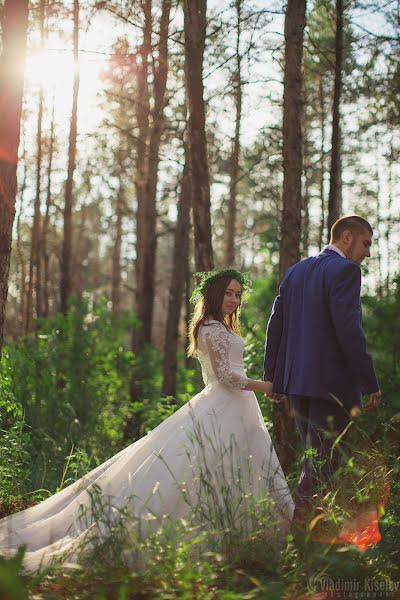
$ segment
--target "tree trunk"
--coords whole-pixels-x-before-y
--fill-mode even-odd
[[[72,232],[73,179],[76,163],[77,120],[77,116],[79,85],[80,80],[79,71],[79,0],[74,0],[73,13],[74,26],[73,39],[73,45],[75,72],[74,76],[73,93],[73,104],[72,108],[69,141],[68,168],[68,172],[65,190],[64,223],[61,269],[60,295],[61,311],[66,315],[68,308],[68,301],[72,291],[71,272]]]
[[[387,212],[386,235],[385,234],[386,241],[387,261],[386,270],[387,268],[386,281],[386,294],[388,297],[390,292],[391,274],[391,267],[393,268],[391,252],[390,246],[392,225],[392,219],[393,191],[393,158],[394,154],[393,147],[393,139],[392,137],[390,147],[390,152],[388,158],[388,199]]]
[[[304,143],[304,155],[303,159],[304,169],[304,193],[302,193],[302,208],[301,231],[301,255],[303,258],[308,256],[310,230],[310,217],[309,212],[311,180],[312,176],[311,172],[312,168],[308,148],[308,141],[305,136]]]
[[[320,181],[320,195],[321,217],[319,232],[319,250],[321,251],[323,246],[325,229],[325,102],[323,82],[323,79],[321,75],[319,82],[319,93],[320,115],[321,138],[320,161],[319,177]]]
[[[376,170],[375,174],[376,186],[376,226],[375,231],[376,239],[374,251],[376,254],[377,263],[378,267],[376,271],[376,287],[378,295],[381,299],[383,291],[382,266],[381,238],[380,234],[382,217],[381,219],[381,178],[379,161],[382,154],[379,150],[379,145],[378,134],[375,132],[375,149],[376,153],[375,166]]]
[[[340,127],[340,105],[342,89],[342,73],[343,51],[343,0],[336,0],[336,29],[335,52],[335,70],[334,93],[332,113],[332,136],[331,159],[330,185],[328,207],[328,241],[329,241],[331,228],[335,221],[339,218],[341,210],[341,150]]]
[[[140,295],[145,292],[147,275],[146,268],[146,260],[149,255],[148,249],[149,241],[147,234],[145,189],[148,175],[148,146],[150,123],[149,79],[149,56],[151,49],[152,15],[151,9],[152,5],[151,0],[143,0],[142,7],[144,14],[143,42],[138,51],[140,60],[136,65],[136,94],[135,99],[138,134],[136,140],[135,187],[137,203],[136,220],[136,249],[135,272],[136,299],[135,304],[136,314],[140,323],[133,329],[131,346],[134,353],[139,357],[145,344],[145,338],[149,336],[148,329],[149,313],[147,303]],[[134,440],[139,438],[141,434],[141,413],[137,411],[128,415],[124,426],[124,440]],[[130,396],[133,404],[140,398],[142,387],[140,379],[140,361],[138,361],[132,370],[130,384]]]
[[[15,203],[17,184],[16,177],[22,106],[24,71],[28,22],[28,0],[5,0],[3,5],[2,22],[2,36],[3,48],[0,63],[0,112],[1,116],[0,125],[0,354],[2,349],[5,312],[8,287],[8,278],[11,252],[12,230],[15,213]]]
[[[150,110],[149,75],[149,56],[152,49],[152,0],[143,0],[144,20],[143,43],[139,50],[141,60],[137,67],[137,87],[136,106],[137,122],[139,130],[136,149],[136,169],[135,184],[137,200],[136,235],[136,312],[140,325],[134,329],[132,336],[132,351],[139,356],[146,344],[151,343],[151,337],[155,284],[156,231],[157,219],[156,202],[158,175],[159,152],[164,126],[165,95],[168,70],[168,36],[171,5],[171,0],[163,0],[160,22],[160,31],[158,49],[158,65],[153,64],[153,79],[154,103],[152,111]],[[136,439],[142,434],[140,412],[127,418],[124,433],[124,439]],[[141,390],[140,374],[133,370],[130,386],[130,394],[133,402],[140,398]],[[140,370],[140,361],[137,366]]]
[[[185,146],[185,165],[181,183],[174,245],[173,266],[173,274],[170,287],[167,320],[167,324],[164,347],[163,384],[163,394],[175,397],[176,393],[177,358],[179,329],[179,321],[182,308],[183,296],[186,282],[187,260],[189,249],[189,240],[191,191],[189,161],[187,148]]]
[[[40,84],[38,117],[37,122],[37,131],[36,180],[36,188],[34,206],[34,215],[31,236],[31,247],[29,269],[29,278],[27,298],[25,329],[26,336],[31,330],[33,315],[33,301],[34,295],[36,300],[36,313],[37,317],[41,316],[41,298],[40,261],[39,253],[41,229],[41,178],[42,156],[42,134],[43,112],[43,104],[44,100],[43,93],[43,86]],[[44,6],[42,1],[41,6],[42,16],[44,20]],[[43,47],[43,37],[41,46]]]
[[[47,238],[50,216],[50,210],[52,203],[51,185],[54,148],[55,138],[55,101],[53,97],[53,104],[51,126],[49,144],[48,166],[47,173],[46,206],[46,210],[43,225],[41,240],[40,256],[43,263],[43,285],[42,283],[43,297],[42,303],[43,309],[43,315],[48,318],[49,314],[49,285],[50,279],[49,266],[50,258],[47,246]]]
[[[301,220],[300,258],[304,258],[308,255],[309,243],[309,230],[310,220],[309,215],[310,193],[310,182],[312,185],[312,169],[310,153],[310,144],[309,137],[312,124],[312,118],[308,115],[306,110],[303,110],[301,127],[303,148],[302,149],[303,177],[302,195]],[[307,89],[306,91],[305,85],[302,94],[303,102],[303,106],[308,106]]]
[[[42,133],[43,111],[43,105],[44,99],[43,86],[42,83],[40,87],[39,110],[38,124],[37,147],[37,178],[35,204],[35,218],[37,216],[37,231],[35,265],[36,273],[36,287],[35,291],[36,299],[36,309],[37,317],[41,317],[43,313],[42,306],[42,275],[41,268],[42,264],[41,257],[42,238],[41,223],[41,183],[42,161]],[[41,49],[44,49],[45,35],[45,0],[40,0],[40,23]]]
[[[282,279],[287,269],[300,259],[301,217],[301,207],[302,201],[301,190],[302,164],[302,134],[301,130],[302,110],[302,72],[303,36],[305,21],[306,0],[288,0],[285,21],[285,57],[284,80],[283,119],[283,207],[281,225],[280,264],[280,279]]]
[[[148,80],[148,56],[150,51],[152,22],[151,17],[151,1],[147,0],[144,8],[145,12],[145,18],[143,38],[143,43],[139,49],[140,62],[137,66],[136,109],[136,115],[138,130],[136,149],[135,180],[135,186],[137,203],[136,224],[136,260],[135,264],[136,282],[136,312],[141,322],[141,327],[135,329],[133,333],[132,347],[134,352],[139,352],[144,343],[145,336],[144,331],[146,317],[143,313],[144,309],[144,303],[140,295],[144,288],[146,275],[145,268],[146,246],[148,240],[146,236],[145,197],[145,187],[148,174],[148,159],[147,161],[149,122],[150,114]]]
[[[121,255],[122,233],[123,215],[124,217],[125,208],[124,191],[121,173],[116,205],[116,218],[115,235],[113,247],[112,262],[112,288],[111,292],[112,310],[112,314],[115,316],[121,313]]]
[[[235,132],[232,152],[230,160],[230,187],[227,218],[225,234],[225,266],[233,266],[235,259],[235,243],[236,231],[237,209],[237,186],[239,170],[241,117],[242,113],[242,90],[241,67],[242,57],[240,53],[242,0],[236,0],[236,12],[237,16],[236,37],[236,70],[233,81],[236,113],[235,122]]]
[[[280,261],[280,278],[282,279],[287,269],[300,259],[301,217],[302,196],[301,191],[302,163],[302,134],[301,130],[302,112],[302,72],[303,36],[305,21],[306,0],[288,0],[285,21],[285,57],[284,80],[283,119],[283,206],[281,226]],[[295,457],[294,447],[290,442],[295,439],[294,428],[294,423],[286,404],[273,404],[273,425],[277,452],[283,469],[287,471],[292,469]]]
[[[213,255],[211,229],[210,202],[210,189],[205,122],[205,109],[203,93],[203,58],[205,45],[206,27],[206,0],[184,0],[185,62],[185,73],[189,111],[188,130],[188,137],[192,193],[195,246],[195,265],[197,271],[205,271],[213,268]]]
[[[139,68],[137,109],[138,113],[139,136],[137,156],[139,162],[136,169],[137,213],[136,274],[136,310],[141,326],[134,331],[133,350],[139,353],[146,343],[150,343],[154,301],[155,281],[156,232],[157,215],[156,202],[158,175],[159,152],[164,123],[165,94],[168,70],[168,36],[171,0],[163,0],[160,24],[160,33],[158,66],[154,70],[154,107],[150,114],[148,79],[148,58],[151,47],[152,18],[151,11],[151,0],[146,0],[144,7],[145,15],[144,39],[141,51],[141,63]]]
[[[185,272],[185,286],[184,309],[186,329],[186,338],[187,338],[192,311],[192,306],[190,302],[192,292],[192,288],[191,284],[192,280],[192,275],[190,267],[190,259],[189,255],[191,254],[190,250],[191,244],[191,234],[189,229],[189,248],[188,253],[186,257]],[[190,357],[185,353],[185,369],[193,368],[194,359]]]
[[[21,237],[21,218],[24,208],[24,197],[27,185],[27,174],[28,172],[26,158],[26,153],[25,136],[23,131],[24,149],[21,157],[23,166],[23,175],[21,187],[19,191],[20,203],[16,225],[16,232],[17,236],[16,243],[16,251],[17,261],[20,271],[19,284],[20,302],[18,320],[18,337],[24,334],[25,320],[26,282],[26,264]]]

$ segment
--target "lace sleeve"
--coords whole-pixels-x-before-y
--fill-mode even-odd
[[[219,382],[234,390],[244,389],[249,379],[243,374],[233,371],[230,363],[229,354],[229,349],[232,342],[232,336],[221,323],[214,323],[201,328],[201,333],[206,350],[211,362],[212,367],[216,378]]]

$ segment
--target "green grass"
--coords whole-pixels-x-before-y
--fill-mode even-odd
[[[222,449],[200,429],[191,443],[200,444],[200,457],[206,446],[215,443],[215,451],[229,458],[234,467],[219,471],[218,486],[205,461],[199,460],[201,493],[184,497],[190,507],[188,518],[173,524],[164,519],[162,528],[145,532],[127,510],[121,511],[117,520],[108,521],[108,511],[99,490],[93,494],[91,512],[106,525],[93,547],[83,547],[79,563],[65,567],[56,564],[39,575],[23,577],[20,571],[22,556],[0,561],[0,598],[10,600],[29,598],[33,600],[80,599],[124,599],[129,600],[166,599],[266,599],[270,600],[311,598],[322,590],[335,589],[340,591],[340,598],[354,598],[353,591],[357,591],[359,598],[374,598],[366,594],[379,591],[382,598],[400,598],[400,551],[399,547],[400,521],[400,497],[398,445],[389,444],[390,437],[381,440],[378,461],[376,445],[368,435],[364,424],[359,433],[365,445],[344,460],[336,489],[320,497],[324,519],[295,535],[288,533],[283,544],[277,545],[271,525],[273,508],[270,502],[261,502],[256,493],[249,503],[243,469],[238,469],[235,442]],[[391,493],[380,522],[382,541],[363,553],[349,545],[323,544],[312,541],[315,530],[323,522],[331,527],[329,533],[340,527],[344,520],[363,508],[379,503],[381,496],[379,485],[389,472],[391,476]],[[235,480],[242,495],[242,501],[229,488],[230,480]]]

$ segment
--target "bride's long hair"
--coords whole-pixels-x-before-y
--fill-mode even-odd
[[[189,324],[189,344],[187,353],[190,358],[196,356],[197,346],[197,342],[199,327],[211,316],[223,324],[227,329],[240,335],[240,313],[241,303],[231,315],[222,316],[222,306],[226,289],[232,280],[232,276],[222,276],[207,285],[204,294],[196,304],[192,317]]]

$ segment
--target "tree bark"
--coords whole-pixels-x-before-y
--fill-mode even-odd
[[[305,135],[304,144],[303,160],[304,170],[304,191],[302,194],[302,205],[301,234],[301,257],[307,257],[309,249],[310,225],[310,213],[309,215],[310,197],[311,182],[312,176],[311,171],[312,169],[308,146],[308,141]]]
[[[150,10],[145,11],[145,19],[143,39],[143,43],[139,49],[140,62],[137,66],[136,111],[138,130],[136,149],[135,186],[137,203],[136,222],[136,260],[135,264],[136,282],[136,313],[141,322],[141,327],[134,330],[132,343],[133,351],[139,352],[144,343],[145,334],[144,330],[146,317],[143,313],[144,309],[140,294],[145,284],[145,263],[147,238],[145,231],[146,227],[145,208],[145,184],[147,177],[148,162],[147,158],[148,148],[147,144],[149,127],[149,113],[150,115],[148,80],[148,56],[151,45],[151,4],[147,0],[146,5],[150,5]]]
[[[18,320],[18,337],[24,334],[25,326],[25,315],[26,287],[26,263],[23,248],[23,243],[21,237],[21,217],[23,213],[24,203],[24,197],[27,185],[27,174],[28,172],[26,160],[26,146],[24,142],[24,149],[21,157],[23,166],[23,174],[22,183],[19,191],[20,203],[16,225],[16,232],[17,236],[16,241],[16,252],[17,260],[20,271],[19,284],[20,302]],[[23,138],[25,142],[24,130],[23,132]]]
[[[143,43],[139,50],[140,61],[137,65],[137,80],[136,113],[139,132],[137,136],[135,185],[137,201],[136,230],[136,312],[140,325],[134,329],[132,335],[132,351],[139,356],[144,348],[151,340],[155,284],[156,232],[157,218],[156,201],[158,177],[159,152],[164,126],[164,111],[166,100],[165,95],[168,70],[168,36],[171,5],[171,0],[163,0],[160,22],[160,31],[158,49],[158,66],[153,61],[153,97],[154,103],[151,111],[150,106],[149,73],[149,58],[152,48],[152,0],[143,0],[144,20]],[[124,433],[124,439],[136,439],[142,434],[140,413],[127,417]],[[133,369],[130,385],[130,394],[133,402],[140,398],[141,390],[140,375]]]
[[[28,0],[5,0],[3,5],[2,24],[2,35],[3,48],[0,63],[0,217],[0,354],[2,348],[5,310],[8,288],[8,280],[11,250],[12,230],[15,213],[15,204],[17,184],[16,176],[20,133],[24,76],[24,63],[25,59],[28,21]]]
[[[190,175],[188,151],[185,143],[185,165],[181,183],[181,187],[179,199],[177,220],[175,233],[173,263],[173,274],[170,286],[167,319],[167,325],[164,346],[163,387],[163,394],[176,397],[177,358],[179,329],[179,321],[182,309],[183,297],[186,281],[187,261],[189,249],[189,241],[191,193]]]
[[[40,317],[40,298],[38,298],[38,290],[40,293],[40,281],[38,281],[40,276],[39,261],[39,247],[41,212],[40,208],[41,180],[42,148],[42,132],[43,110],[43,90],[41,85],[39,100],[39,106],[37,124],[37,144],[36,167],[36,188],[34,206],[34,214],[31,235],[31,243],[27,297],[25,325],[25,336],[29,333],[32,327],[34,299],[36,299],[36,314]]]
[[[49,142],[46,195],[46,210],[43,223],[43,229],[41,239],[40,255],[43,263],[43,283],[42,287],[43,293],[43,298],[42,302],[43,310],[43,315],[48,318],[49,314],[49,285],[50,279],[49,266],[50,258],[47,246],[47,239],[50,217],[50,210],[52,203],[52,195],[51,191],[53,159],[55,138],[55,102],[53,97],[53,104],[51,125]]]
[[[328,241],[329,241],[331,228],[335,221],[339,218],[341,210],[341,148],[340,125],[340,105],[342,90],[342,74],[343,52],[343,0],[336,0],[336,25],[335,48],[335,70],[334,93],[332,113],[332,135],[330,185],[328,205]]]
[[[242,106],[242,89],[241,66],[242,57],[240,53],[242,0],[236,0],[236,13],[237,17],[236,34],[236,70],[233,81],[234,85],[234,95],[236,112],[235,123],[235,132],[232,152],[230,160],[230,186],[227,218],[225,234],[225,266],[234,266],[235,256],[235,246],[237,211],[237,188],[239,169],[240,147],[240,137]]]
[[[300,254],[301,259],[308,256],[310,229],[310,218],[309,214],[310,196],[310,190],[312,183],[312,169],[310,153],[310,142],[309,137],[312,124],[312,118],[308,115],[306,110],[303,110],[301,127],[302,137],[302,157],[303,171],[302,180],[304,184],[302,187],[301,225]],[[309,102],[307,95],[307,91],[306,86],[303,86],[302,99],[303,97],[303,106],[307,106]]]
[[[282,279],[287,269],[300,259],[301,215],[302,195],[301,190],[302,166],[302,133],[301,129],[302,113],[302,70],[303,36],[305,21],[306,0],[288,0],[285,18],[285,57],[284,80],[283,119],[283,206],[281,226],[280,261],[280,279]],[[295,451],[291,441],[295,439],[294,428],[294,423],[286,404],[273,404],[273,425],[277,451],[283,470],[288,471],[293,467],[295,456]]]
[[[192,281],[192,275],[190,267],[190,254],[192,254],[190,250],[191,244],[191,239],[192,237],[189,229],[189,249],[188,253],[186,257],[185,272],[185,286],[184,309],[186,329],[186,338],[187,338],[192,311],[192,306],[190,302],[191,295],[193,290],[191,285]],[[186,352],[185,357],[185,363],[184,365],[186,369],[194,368],[193,367],[194,358],[189,357]]]
[[[386,234],[385,233],[387,257],[386,270],[387,270],[386,277],[386,295],[389,296],[391,279],[391,268],[393,268],[390,244],[392,228],[392,218],[393,192],[393,158],[394,154],[393,147],[393,137],[390,144],[390,150],[388,158],[388,200],[387,211]]]
[[[65,189],[64,223],[63,232],[63,240],[61,266],[60,297],[61,310],[65,315],[68,310],[68,301],[72,291],[71,270],[72,236],[72,218],[73,196],[73,180],[76,163],[77,120],[78,100],[80,78],[79,71],[79,0],[74,0],[73,11],[74,28],[73,37],[73,45],[75,72],[74,76],[73,93],[73,101],[69,139],[68,172]]]
[[[282,279],[287,269],[300,259],[301,219],[301,211],[302,197],[301,192],[302,162],[302,133],[301,129],[302,111],[302,70],[303,36],[305,21],[306,0],[288,0],[285,21],[285,57],[284,80],[283,119],[283,205],[281,225],[280,260],[280,279]]]
[[[376,278],[376,285],[377,293],[380,298],[382,297],[383,289],[382,266],[381,238],[380,233],[382,220],[381,211],[381,178],[379,161],[382,154],[380,151],[379,144],[378,133],[375,133],[375,148],[376,154],[375,165],[376,173],[375,171],[376,191],[376,226],[375,231],[376,239],[374,251],[375,251],[377,263]]]
[[[112,260],[112,288],[111,292],[112,310],[112,314],[115,316],[121,313],[121,253],[123,217],[125,212],[124,189],[122,179],[122,173],[120,173],[120,179],[119,188],[117,193],[116,212],[115,239],[114,237]]]
[[[153,313],[155,283],[156,225],[157,220],[156,201],[158,177],[159,152],[164,123],[165,94],[168,70],[168,36],[171,0],[163,0],[160,24],[160,33],[158,66],[154,68],[154,108],[150,111],[148,74],[149,68],[149,55],[151,47],[152,16],[151,12],[152,4],[151,0],[144,1],[145,22],[143,43],[140,50],[141,62],[138,66],[138,78],[137,117],[139,129],[136,173],[137,213],[136,268],[136,312],[141,325],[133,333],[133,351],[139,353],[145,344],[151,342],[151,332]]]
[[[325,102],[323,82],[323,79],[321,75],[319,82],[320,125],[321,129],[321,146],[320,153],[319,184],[320,195],[321,217],[319,231],[319,250],[321,251],[323,246],[325,227],[325,126]]]
[[[195,265],[197,271],[205,271],[213,268],[213,257],[210,208],[210,189],[206,134],[205,129],[205,109],[203,89],[203,58],[205,45],[206,27],[206,0],[184,0],[185,62],[185,73],[189,112],[188,129],[188,136],[192,193],[195,246]]]
[[[36,190],[35,194],[33,223],[31,235],[31,246],[29,270],[29,278],[27,298],[27,304],[25,328],[25,334],[28,334],[31,328],[33,316],[33,299],[35,294],[36,306],[36,313],[37,317],[41,316],[41,284],[40,261],[40,252],[39,252],[41,232],[41,183],[42,161],[42,137],[43,109],[44,99],[43,84],[40,82],[39,99],[39,104],[37,122],[37,133],[36,142],[37,146],[36,163]],[[45,25],[45,4],[44,0],[40,0],[39,13],[40,35],[40,50],[44,49]]]

